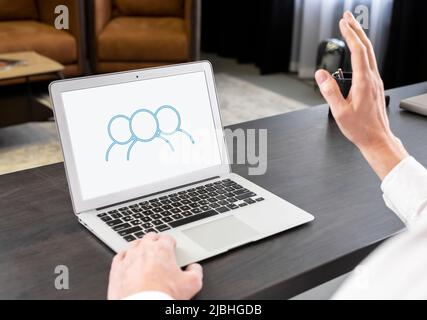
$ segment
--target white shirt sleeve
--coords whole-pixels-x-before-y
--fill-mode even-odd
[[[167,294],[159,291],[145,291],[143,292],[137,293],[127,297],[122,300],[173,300],[173,298]]]
[[[408,157],[399,163],[385,178],[381,186],[383,193],[383,197],[388,207],[395,212],[406,225],[410,227],[417,219],[422,218],[423,214],[427,214],[424,209],[427,207],[427,170],[412,157]]]
[[[408,227],[408,230],[386,242],[357,267],[349,278],[335,294],[332,299],[427,299],[427,202],[427,170],[412,157],[408,157],[396,166],[387,176],[382,183],[383,197],[388,207],[393,210]]]

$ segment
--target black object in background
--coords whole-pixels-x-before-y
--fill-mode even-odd
[[[344,63],[346,56],[346,46],[344,41],[337,39],[326,39],[320,43],[318,49],[316,66],[317,64],[317,69],[324,69],[331,73],[334,72],[340,68],[344,70]]]
[[[340,78],[339,71],[338,71],[333,74],[333,76],[337,83],[344,98],[347,99],[348,96],[350,92],[352,85],[352,72],[342,72],[341,76]],[[390,97],[389,95],[385,95],[385,103],[386,107],[388,107],[390,103]],[[329,114],[331,117],[332,113],[331,110],[329,108]]]
[[[242,63],[255,63],[263,74],[288,71],[291,54],[294,6],[294,0],[202,0],[202,51],[216,53],[221,56],[235,58]]]
[[[386,88],[391,88],[426,81],[427,79],[427,29],[425,16],[427,11],[427,1],[411,0],[394,0],[389,42],[383,70],[383,78]]]

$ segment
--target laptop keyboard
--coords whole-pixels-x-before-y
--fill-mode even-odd
[[[211,183],[146,201],[145,201],[100,213],[97,216],[128,242],[141,238],[148,232],[161,232],[232,210],[259,202],[265,200],[255,193],[243,187],[230,179],[225,179]]]

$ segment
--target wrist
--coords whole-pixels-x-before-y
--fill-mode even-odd
[[[401,141],[392,134],[388,134],[373,140],[369,145],[363,146],[358,146],[358,147],[362,154],[375,172],[382,181],[394,167],[398,164],[404,159],[409,156]]]

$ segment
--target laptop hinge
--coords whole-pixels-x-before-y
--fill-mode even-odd
[[[120,202],[106,206],[94,209],[98,211],[102,210],[122,204],[138,200],[141,200],[145,198],[150,197],[155,195],[173,191],[174,190],[179,189],[184,187],[188,187],[199,183],[207,182],[207,181],[219,178],[219,176],[214,176],[216,177],[213,177],[197,181],[192,183],[186,184],[172,188],[153,193],[139,197]]]

